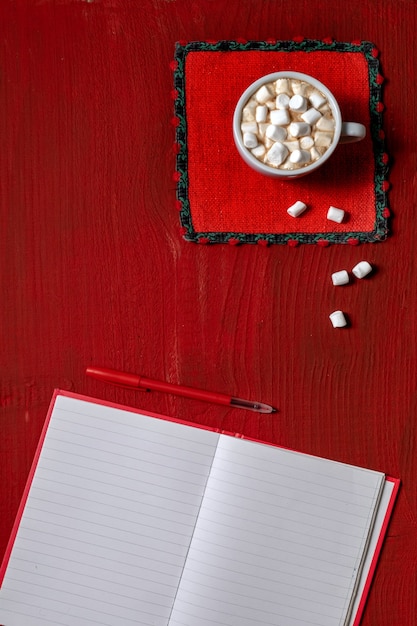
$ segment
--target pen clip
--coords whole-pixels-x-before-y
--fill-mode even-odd
[[[86,368],[86,374],[97,380],[120,387],[127,389],[133,389],[143,391],[151,391],[140,384],[141,377],[139,376],[128,374],[105,368],[91,366]]]
[[[141,387],[137,386],[138,387],[133,387],[132,385],[122,384],[123,383],[111,382],[112,386],[115,386],[121,388],[137,391],[144,392],[149,392],[152,390]]]
[[[144,388],[140,387],[133,387],[129,385],[125,385],[118,383],[113,383],[112,382],[113,386],[117,386],[119,387],[136,391],[145,392],[149,392],[152,390]]]

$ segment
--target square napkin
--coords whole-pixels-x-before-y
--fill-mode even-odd
[[[263,245],[285,243],[289,245],[374,242],[384,240],[387,235],[387,156],[384,150],[381,90],[383,79],[379,69],[378,52],[372,42],[355,42],[349,43],[301,39],[288,41],[230,41],[177,43],[173,62],[176,142],[176,170],[175,174],[177,201],[183,235],[186,240],[199,243],[257,243]],[[250,84],[264,75],[283,70],[303,72],[321,81],[332,91],[339,103],[344,121],[360,122],[366,126],[367,136],[359,143],[339,145],[329,160],[315,172],[300,178],[281,181],[255,172],[240,157],[234,143],[232,131],[232,117],[239,97]],[[340,224],[327,220],[327,210],[331,205],[345,210],[346,219]],[[304,202],[309,209],[296,219],[288,215],[286,209],[298,200]]]

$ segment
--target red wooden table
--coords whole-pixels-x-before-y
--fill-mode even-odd
[[[363,620],[363,626],[414,626],[417,619],[417,367],[416,164],[415,134],[416,82],[414,39],[417,25],[415,4],[412,0],[290,2],[251,0],[61,0],[3,1],[0,6],[0,204],[1,345],[0,378],[1,513],[0,554],[4,551],[53,389],[59,387],[241,433],[308,452],[380,470],[401,479],[402,485]],[[390,180],[391,235],[385,242],[358,246],[262,246],[198,245],[182,240],[175,201],[174,167],[170,62],[176,40],[292,38],[299,35],[319,39],[329,36],[341,41],[370,40],[379,48],[384,77],[384,124],[391,161]],[[85,367],[93,363],[270,403],[280,408],[272,417],[154,393],[146,394],[109,387],[85,378]],[[330,273],[342,268],[350,269],[364,257],[377,268],[372,280],[341,290],[330,287]],[[351,328],[333,330],[327,315],[339,307],[349,313]]]

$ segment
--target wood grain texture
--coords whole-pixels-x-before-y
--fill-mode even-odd
[[[238,432],[301,450],[379,469],[402,479],[402,487],[363,620],[363,626],[415,626],[417,610],[417,356],[416,157],[415,140],[416,78],[414,44],[417,17],[414,0],[305,1],[262,0],[72,0],[4,0],[0,5],[0,213],[1,346],[0,357],[0,464],[2,480],[0,499],[0,554],[4,550],[53,389],[61,387]],[[320,248],[197,246],[181,240],[175,202],[170,61],[176,40],[291,38],[298,35],[313,38],[331,37],[343,41],[369,39],[378,46],[384,76],[385,127],[391,163],[390,181],[391,237],[382,244]],[[272,417],[155,394],[141,394],[104,386],[84,377],[85,366],[93,363],[272,403],[281,411]],[[331,272],[350,268],[364,258],[377,267],[374,276],[341,289],[331,287]],[[340,308],[348,313],[351,328],[340,331],[332,329],[327,314]]]

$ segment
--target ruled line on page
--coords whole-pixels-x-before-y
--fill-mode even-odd
[[[87,438],[83,434],[81,442],[78,434],[76,440],[70,440],[71,445],[86,451],[92,451],[102,453],[108,455],[108,460],[113,459],[120,459],[121,455],[125,461],[131,460],[137,463],[138,459],[138,453],[141,453],[141,466],[151,465],[159,470],[169,467],[175,467],[176,457],[169,455],[163,455],[158,452],[158,459],[165,459],[166,463],[156,462],[156,452],[137,451],[131,446],[125,446],[104,440],[96,440],[90,436],[91,443],[87,442]],[[193,471],[193,468],[198,465],[193,461],[189,461],[183,469],[175,468],[178,472],[183,472],[192,475],[200,476],[202,474]],[[54,434],[49,436],[49,442],[50,450],[54,450],[52,442],[60,443],[61,439],[54,437]],[[105,446],[99,447],[94,443],[106,444],[107,448]],[[132,454],[127,454],[127,449],[132,450]],[[65,445],[68,445],[68,441],[65,441]],[[90,455],[90,459],[95,458]],[[148,460],[152,457],[152,461]],[[146,456],[150,457],[147,460]],[[117,445],[119,449],[117,452]],[[204,464],[200,464],[200,467]]]
[[[148,439],[161,443],[160,434],[161,424],[173,424],[174,428],[170,430],[170,440],[180,449],[183,445],[187,452],[192,451],[187,444],[200,445],[209,455],[212,445],[206,434],[208,430],[204,428],[191,428],[173,420],[155,417],[150,417],[137,412],[133,412],[128,409],[110,406],[100,403],[88,402],[88,411],[89,423],[102,431],[107,423],[116,428],[113,432],[119,432],[119,427],[123,428],[130,439],[132,435],[141,441]],[[61,422],[66,421],[66,416],[71,416],[71,422],[82,426],[85,425],[85,401],[82,410],[76,410],[76,405],[62,402],[63,396],[60,396],[60,402]],[[138,429],[134,421],[136,417],[140,420],[142,436],[138,437]],[[176,426],[181,429],[176,431]],[[75,402],[83,402],[81,399]],[[78,421],[76,416],[81,417]]]
[[[27,625],[27,617],[33,617],[29,614],[33,611],[33,604],[26,602],[20,602],[21,606],[25,606],[29,609],[26,613],[19,608],[16,608],[15,604],[6,600],[2,604],[2,614],[4,615],[3,619],[7,619],[6,624],[10,624],[12,619],[15,620],[16,616],[24,618],[24,621],[20,622],[23,626]],[[30,622],[35,626],[42,626],[46,623],[63,626],[71,626],[71,624],[68,620],[68,615],[67,611],[57,611],[55,608],[54,612],[54,616],[50,618],[43,613],[41,618],[34,617],[34,621]],[[99,626],[103,626],[103,622],[101,618],[100,621],[82,615],[83,623],[99,624]],[[135,626],[149,626],[149,622],[137,621],[137,619],[128,620]],[[106,623],[106,626],[114,626],[114,616],[107,616],[112,620]]]
[[[143,480],[141,487],[138,485],[134,487],[126,486],[125,481],[123,483],[122,493],[136,494],[145,493],[149,493],[149,487],[155,492],[154,488],[157,487],[162,490],[169,490],[171,494],[179,493],[181,496],[186,495],[192,496],[191,501],[195,501],[195,496],[199,494],[199,490],[193,487],[194,483],[189,483],[189,488],[187,492],[179,488],[179,484],[170,480],[163,480],[161,484],[155,481]],[[54,474],[54,478],[50,477],[48,471],[48,476],[44,478],[41,475],[38,479],[39,481],[44,480],[51,485],[58,484],[62,487],[71,486],[74,484],[74,479],[82,479],[83,475],[69,472],[63,473],[58,471]],[[114,498],[122,499],[132,503],[135,499],[113,493],[110,494],[111,484],[108,480],[96,480],[94,483],[102,488],[93,490],[84,486],[82,491],[96,493],[98,496],[103,495],[107,496],[111,495]],[[70,478],[70,483],[56,480],[55,476],[66,477]],[[103,488],[108,487],[107,491]]]
[[[24,617],[24,621],[18,623],[24,626],[26,626],[33,621],[28,622],[27,618],[34,618],[36,626],[42,626],[44,622],[57,623],[67,626],[73,626],[75,618],[83,623],[88,622],[109,626],[114,626],[116,617],[118,620],[119,614],[102,611],[97,621],[94,616],[88,614],[88,610],[83,607],[79,614],[75,610],[73,615],[68,615],[68,610],[61,610],[55,606],[53,610],[34,604],[39,597],[35,594],[28,593],[27,595],[32,597],[30,602],[21,600],[16,607],[16,603],[7,599],[2,602],[2,612],[4,604],[5,615],[8,611],[12,619],[17,615]],[[123,616],[122,621],[117,623],[125,625],[132,624],[136,626],[149,626],[149,619],[153,616],[148,613],[144,613],[146,621],[142,621],[142,616],[136,612],[132,617]],[[62,601],[53,599],[55,604],[68,606],[68,604]],[[34,614],[34,609],[40,609],[39,616]],[[24,613],[20,608],[24,606],[28,609]],[[45,613],[50,610],[50,617]]]
[[[162,553],[169,558],[173,557],[175,561],[179,557],[183,556],[185,545],[178,542],[167,541],[161,537],[157,539],[159,546],[158,550],[150,546],[148,541],[141,541],[137,537],[137,532],[122,530],[117,531],[122,534],[122,538],[115,539],[111,534],[104,532],[107,530],[114,530],[115,526],[81,520],[89,524],[91,528],[81,528],[77,527],[76,530],[80,532],[80,538],[86,536],[88,542],[88,535],[92,535],[98,538],[102,538],[105,540],[118,540],[122,545],[129,546],[134,546],[140,550],[145,548],[150,552]],[[48,528],[64,529],[72,532],[74,529],[74,523],[81,519],[75,516],[71,516],[66,513],[66,518],[67,524],[59,523],[50,518],[53,514],[48,512],[48,519],[33,516],[34,511],[42,512],[44,511],[31,506],[31,511],[32,515],[28,515],[27,519],[34,523],[39,522],[43,524],[49,524]],[[59,529],[57,536],[62,535]],[[118,521],[123,521],[120,517]]]
[[[224,481],[219,480],[216,486],[212,485],[211,490],[227,494],[233,492],[235,485],[241,484],[242,479],[246,479],[246,485],[253,495],[247,500],[254,503],[254,499],[261,503],[269,500],[271,495],[279,497],[286,494],[291,488],[292,499],[308,505],[315,504],[323,511],[329,510],[342,513],[349,509],[349,514],[352,519],[356,517],[363,518],[367,517],[369,506],[369,498],[373,496],[374,492],[370,493],[366,498],[362,498],[360,502],[354,502],[347,492],[342,493],[341,490],[332,489],[326,497],[323,495],[318,495],[311,491],[299,487],[297,483],[290,486],[290,481],[272,482],[269,481],[265,482],[262,477],[258,476],[250,478],[235,472],[227,472],[228,480]],[[222,474],[225,471],[223,467],[222,470],[216,470]],[[359,526],[361,526],[361,519],[359,519]],[[357,500],[356,493],[353,499]],[[241,498],[246,497],[242,493]]]
[[[316,589],[309,587],[303,587],[301,583],[304,581],[310,582],[312,580],[306,576],[298,575],[292,580],[282,574],[280,581],[281,590],[285,586],[287,597],[297,598],[298,602],[300,599],[300,593],[296,593],[297,589],[302,593],[308,591],[310,596],[314,596],[313,601],[321,606],[326,604],[335,608],[340,607],[339,598],[344,599],[344,594],[340,594],[334,593],[339,587],[333,583],[332,588],[332,594],[327,594],[321,599]],[[205,569],[204,574],[205,583],[203,588],[209,588],[217,591],[219,580],[224,580],[230,586],[230,582],[228,574],[232,573],[239,574],[239,582],[233,582],[234,592],[235,597],[241,597],[246,599],[246,595],[242,592],[242,586],[240,580],[245,577],[239,569],[235,569],[228,567],[224,568],[224,575],[210,574],[210,569]],[[259,600],[264,601],[267,583],[273,580],[276,584],[277,578],[256,577],[256,582],[264,584],[253,584],[253,576],[250,582],[253,596]],[[193,575],[203,573],[197,568],[193,568],[191,562],[187,564],[187,575],[191,581]],[[339,586],[340,591],[345,588]],[[273,575],[276,571],[270,570]]]
[[[66,507],[66,515],[67,519],[81,519],[86,510],[90,519],[90,523],[96,524],[105,528],[115,528],[115,522],[122,522],[125,531],[134,533],[135,537],[137,536],[137,528],[135,528],[135,521],[133,516],[126,515],[127,519],[122,516],[109,514],[108,509],[96,518],[101,521],[92,521],[94,513],[94,507],[86,508],[72,504]],[[148,539],[157,539],[168,546],[169,545],[183,547],[186,543],[185,539],[180,541],[181,536],[185,538],[189,535],[185,532],[193,524],[180,522],[182,523],[178,524],[181,530],[173,530],[167,531],[164,540],[160,537],[154,537],[159,529],[151,522],[159,519],[157,515],[151,515],[147,512],[147,518],[150,523],[142,523],[141,527],[142,533],[145,528],[147,532],[142,535]],[[56,503],[52,500],[40,498],[33,498],[31,502],[31,511],[36,511],[41,512],[49,508],[52,514],[56,514],[54,510]],[[120,509],[121,513],[129,513],[129,509]],[[166,508],[161,508],[162,512]],[[75,512],[71,516],[70,512]],[[106,521],[111,523],[105,523]]]
[[[273,534],[277,527],[277,519],[281,522],[287,532],[300,536],[300,532],[304,532],[310,539],[314,538],[318,541],[326,541],[330,543],[343,539],[349,544],[362,537],[362,528],[356,524],[346,523],[346,530],[336,532],[329,518],[311,514],[305,514],[304,519],[300,518],[300,510],[290,511],[283,505],[274,505],[270,503],[270,513],[259,513],[259,520],[252,521],[252,515],[255,509],[248,506],[239,506],[239,499],[236,499],[233,503],[221,500],[220,504],[210,493],[206,499],[207,507],[199,519],[204,520],[209,520],[219,523],[216,517],[216,511],[224,518],[223,523],[225,527],[231,526],[235,529],[235,514],[239,512],[240,527],[244,524],[262,524],[267,531],[266,535]],[[230,524],[227,518],[231,518]]]
[[[275,602],[269,601],[262,599],[259,603],[259,607],[252,608],[247,605],[247,596],[244,594],[235,594],[232,602],[229,597],[226,601],[219,600],[218,591],[218,587],[211,588],[205,585],[202,593],[194,592],[193,596],[194,602],[188,602],[182,599],[181,602],[198,607],[203,605],[204,610],[210,610],[211,599],[206,591],[215,591],[218,604],[222,607],[218,611],[221,616],[226,616],[243,618],[248,616],[252,610],[255,616],[250,619],[258,619],[259,615],[268,616],[274,625],[279,617],[291,618],[291,611],[295,609],[301,615],[297,619],[303,620],[303,623],[323,625],[323,618],[338,619],[338,613],[323,615],[324,609],[330,610],[338,607],[334,607],[319,601],[311,601],[308,610],[300,610],[299,599],[296,595],[287,595],[287,601],[284,608],[282,605],[277,607]]]
[[[26,534],[22,536],[22,540],[19,545],[28,553],[37,554],[37,551],[26,545],[30,543],[37,547],[40,546],[49,546],[53,548],[59,548],[59,553],[65,555],[66,550],[70,550],[71,554],[77,554],[81,557],[87,554],[93,558],[93,562],[104,559],[109,565],[115,562],[120,564],[127,563],[131,565],[130,561],[138,562],[138,555],[129,550],[124,551],[120,549],[108,548],[106,544],[102,545],[98,543],[93,544],[89,541],[73,540],[67,541],[64,548],[59,540],[54,543],[54,539],[62,540],[62,535],[48,533],[48,541],[41,541],[38,537],[39,532],[30,531],[35,536],[33,539]],[[160,583],[162,575],[171,580],[173,589],[178,586],[173,582],[178,580],[183,567],[168,564],[165,560],[160,560],[154,559],[148,567],[143,575],[152,580],[152,574],[155,573],[155,578],[154,582]],[[116,568],[112,570],[117,574],[122,572]],[[50,555],[45,547],[43,554]],[[102,563],[100,563],[100,572],[102,569]],[[75,546],[81,548],[77,550]],[[118,556],[123,558],[118,560]],[[66,561],[64,556],[62,560]]]
[[[75,509],[77,504],[85,507],[89,506],[94,509],[97,504],[101,505],[106,504],[106,511],[116,511],[128,513],[132,512],[132,508],[120,504],[127,498],[117,497],[118,503],[116,503],[116,497],[110,498],[105,493],[103,499],[96,499],[78,496],[70,496],[60,492],[59,496],[66,500],[70,500]],[[57,496],[56,492],[45,487],[38,487],[36,498],[33,498],[33,501],[38,500],[54,503]],[[164,497],[164,500],[185,509],[187,514],[191,515],[197,510],[195,505],[185,501],[172,498],[168,498]],[[158,498],[152,493],[139,489],[135,492],[141,499],[150,496],[152,504],[157,502]],[[137,502],[137,498],[132,499],[128,499],[128,502]],[[93,491],[92,493],[98,498],[101,494]],[[161,505],[160,510],[164,509]],[[64,483],[58,483],[62,486]],[[175,493],[184,493],[178,491]],[[105,514],[111,516],[110,513]]]
[[[87,447],[91,447],[88,442],[92,440],[94,448],[98,448],[102,444],[111,444],[116,451],[121,445],[124,451],[129,450],[136,454],[138,452],[170,458],[174,461],[182,461],[178,453],[187,450],[187,464],[195,463],[197,467],[203,465],[205,458],[207,466],[211,457],[211,447],[201,442],[192,441],[187,438],[182,440],[177,436],[170,436],[170,443],[166,441],[157,438],[158,432],[152,430],[153,438],[145,435],[150,433],[148,430],[144,436],[138,436],[137,429],[130,429],[136,431],[136,435],[119,432],[120,424],[117,430],[105,428],[102,420],[97,419],[97,427],[88,426],[84,421],[74,422],[69,419],[60,419],[59,428],[52,425],[48,430],[48,435],[52,440],[56,432],[60,436],[64,433],[69,436],[73,436],[75,440],[80,440],[80,446],[84,441]],[[191,443],[194,449],[187,449],[185,444]],[[173,421],[168,423],[175,424]],[[183,426],[176,424],[181,428]]]
[[[358,486],[364,494],[372,494],[373,488],[369,481],[372,475],[376,481],[382,473],[339,462],[274,446],[254,441],[243,439],[244,443],[265,448],[262,456],[256,456],[249,451],[243,456],[238,451],[224,448],[220,442],[216,454],[217,460],[221,461],[224,467],[229,466],[229,470],[232,474],[235,469],[242,468],[237,472],[240,476],[245,471],[259,470],[265,471],[264,462],[271,461],[272,466],[268,472],[267,482],[273,483],[283,477],[292,481],[301,480],[305,485],[314,482],[325,492],[334,485],[339,491],[350,493]],[[313,481],[310,469],[300,467],[296,459],[300,456],[313,467],[314,481]],[[354,486],[346,478],[346,471],[349,467],[355,474]],[[332,474],[323,473],[324,464],[332,464]],[[278,464],[273,459],[277,454],[282,461]]]
[[[97,500],[94,501],[94,506],[81,506],[87,499],[77,500],[75,496],[72,497],[72,503],[58,498],[53,499],[52,494],[48,497],[38,497],[36,494],[31,497],[30,504],[31,508],[38,510],[44,510],[50,507],[52,514],[58,505],[66,509],[68,513],[69,518],[71,510],[82,512],[86,516],[93,516],[98,504],[103,507],[100,511],[100,517],[104,520],[104,518],[121,520],[127,526],[135,522],[130,520],[128,515],[124,517],[119,515],[113,515],[118,509],[114,506],[110,506]],[[162,505],[157,501],[145,502],[139,511],[132,511],[132,518],[140,512],[142,513],[146,512],[146,516],[151,520],[161,518],[165,511],[168,523],[175,515],[175,525],[171,528],[185,529],[194,524],[194,519],[198,510],[195,506],[194,515],[191,511],[183,512],[176,507],[174,501],[171,507]],[[139,491],[136,495],[140,498],[141,494]],[[73,503],[77,501],[78,507]],[[178,530],[178,534],[181,534],[181,530]],[[37,502],[39,506],[35,506]],[[165,499],[160,501],[165,502]],[[102,525],[102,522],[97,523]]]
[[[258,494],[266,493],[271,494],[271,488],[275,488],[279,489],[280,486],[288,486],[289,482],[293,491],[307,494],[316,499],[323,497],[327,498],[331,495],[332,501],[340,502],[346,504],[346,499],[353,495],[351,490],[343,489],[341,479],[337,477],[337,482],[335,485],[323,487],[318,480],[318,476],[313,480],[308,472],[309,480],[293,476],[290,474],[285,474],[285,469],[291,469],[291,467],[285,464],[283,473],[273,472],[267,472],[263,469],[251,467],[250,468],[242,463],[232,462],[229,460],[222,459],[222,471],[226,471],[232,483],[234,478],[238,480],[246,476],[249,481],[257,481],[257,475],[265,486],[262,490],[257,487]],[[369,486],[365,488],[361,486],[364,494],[359,494],[354,491],[354,507],[366,509],[370,498],[375,490]],[[317,491],[312,490],[316,487]],[[218,456],[220,461],[221,455]]]
[[[282,560],[284,552],[282,547],[275,543],[274,547],[265,543],[261,544],[255,541],[250,543],[251,548],[247,547],[249,545],[248,541],[242,541],[236,540],[233,545],[230,541],[211,540],[205,536],[204,542],[205,549],[195,546],[195,550],[202,554],[207,553],[212,553],[215,548],[227,550],[232,544],[234,549],[238,550],[243,548],[245,553],[248,557],[255,556],[253,557],[272,556],[276,551]],[[299,543],[295,541],[288,541],[286,538],[284,544],[290,545],[285,550],[285,554],[288,555],[288,563],[292,562],[293,558],[302,554],[311,547],[308,543]],[[322,559],[314,554],[313,558],[317,561],[313,571],[321,571],[319,564],[335,564],[334,558],[325,558],[335,554],[331,550],[327,550]],[[350,572],[356,560],[348,553],[342,554],[341,555],[343,561],[348,563],[340,566]],[[218,527],[210,531],[210,535],[212,538],[214,534],[221,535],[223,528]],[[237,561],[242,564],[252,564],[243,560]],[[291,549],[292,546],[301,548],[301,550]],[[199,547],[204,543],[201,541]],[[343,577],[343,572],[339,575]],[[351,563],[348,560],[350,557]]]
[[[345,523],[341,518],[334,520],[316,514],[304,513],[297,508],[291,511],[284,500],[280,506],[270,502],[268,511],[260,512],[260,506],[251,508],[247,506],[243,508],[239,506],[239,498],[234,502],[217,502],[209,491],[206,501],[207,506],[199,517],[201,522],[206,521],[216,523],[223,523],[225,527],[245,529],[250,533],[262,524],[265,536],[270,537],[276,536],[279,531],[285,530],[289,535],[290,541],[292,536],[303,535],[309,538],[309,542],[315,541],[318,545],[322,545],[321,541],[333,544],[335,542],[344,543],[349,547],[362,540],[363,534],[362,529],[356,524],[351,524],[347,518]],[[253,519],[254,512],[259,512],[257,518]],[[335,528],[335,522],[339,523],[339,529]],[[364,519],[365,525],[368,520]]]
[[[46,564],[56,569],[64,569],[72,572],[76,574],[83,574],[88,576],[92,579],[96,578],[94,568],[89,564],[88,559],[81,560],[65,556],[65,568],[62,568],[62,560],[57,558],[45,558],[45,554],[39,551],[32,549],[32,553],[38,555],[37,564],[41,566]],[[140,582],[140,588],[142,591],[148,588],[153,590],[153,585],[149,580],[150,573],[146,576],[140,577],[141,568],[137,567],[130,567],[127,572],[120,569],[116,570],[101,565],[100,570],[100,579],[105,575],[107,579],[113,581],[116,572],[119,581],[125,579],[124,585],[128,588],[134,589],[138,592],[138,586],[130,584],[133,579]],[[169,584],[158,576],[158,590],[161,595],[170,595],[177,587],[173,584]],[[16,562],[23,563],[33,563],[25,558],[25,551],[19,550],[15,556]],[[165,589],[170,590],[168,594],[164,592]],[[68,553],[75,556],[72,552]],[[18,555],[22,552],[22,556]]]
[[[105,452],[102,459],[90,455],[80,454],[78,445],[73,447],[73,451],[70,457],[71,461],[67,460],[68,465],[72,465],[78,469],[82,469],[91,470],[92,463],[97,464],[101,462],[103,465],[103,469],[100,465],[100,473],[105,475],[122,477],[129,476],[130,470],[134,468],[137,472],[142,467],[153,467],[156,471],[168,466],[156,462],[148,463],[143,462],[138,466],[138,459],[137,455],[129,456],[123,454],[123,463],[118,463],[112,459],[112,466],[114,470],[112,473],[104,469],[108,464],[110,459],[120,458],[120,455],[112,457]],[[68,458],[68,454],[58,448],[49,447],[47,456],[46,454],[43,461],[53,463],[58,459],[62,461],[66,458]],[[187,469],[187,482],[190,486],[194,484],[199,485],[201,480],[202,472],[191,471],[191,464],[189,472]],[[166,478],[165,476],[155,472],[155,477],[159,478],[157,483],[150,481],[144,481],[142,486],[160,484],[162,478]],[[186,495],[189,491],[179,490]],[[91,448],[87,448],[87,451],[91,452]],[[129,466],[129,460],[133,463]]]
[[[76,592],[71,589],[71,582],[61,578],[63,583],[69,586],[70,589],[62,590],[58,587],[53,585],[57,580],[56,576],[39,575],[39,581],[50,581],[51,586],[49,588],[59,592],[69,593],[73,596],[87,600],[96,592],[101,593],[101,586],[95,586],[92,584],[87,584],[85,580],[82,585],[82,589],[84,593]],[[103,605],[115,607],[125,608],[127,601],[138,600],[137,590],[134,591],[137,593],[128,594],[121,591],[117,591],[117,598],[120,602],[111,602],[101,596],[99,600]],[[27,570],[14,567],[14,576],[9,579],[18,583],[27,582],[28,584],[32,577],[30,572],[29,577],[25,578],[24,574],[28,574]],[[141,611],[144,612],[143,607],[155,608],[155,613],[160,615],[157,610],[164,606],[160,601],[150,599],[144,600],[142,597],[141,602],[142,602]],[[38,586],[47,586],[40,583],[31,583],[33,591]],[[60,573],[57,569],[56,574],[68,572],[63,567]],[[161,600],[161,594],[152,594],[158,596]],[[101,578],[95,577],[95,580],[100,581]],[[93,578],[89,578],[88,581],[93,581]],[[127,588],[123,585],[123,591]],[[153,610],[148,613],[152,614]]]
[[[223,495],[229,495],[227,491],[221,488],[226,483],[223,481],[219,482],[217,487],[214,487],[214,477],[213,484],[210,488],[205,497],[209,509],[215,511],[217,503],[219,509],[226,515],[228,514],[222,509],[223,505],[228,505],[228,508],[239,508],[242,512],[246,511],[249,516],[253,512],[254,508],[258,508],[267,501],[256,499],[252,500],[248,497],[241,494],[233,500],[240,503],[234,505],[230,503],[227,497],[223,498]],[[328,512],[335,512],[328,503],[328,506],[318,507],[312,506],[312,511],[309,513],[305,513],[304,523],[306,527],[316,527],[320,529],[322,527],[307,520],[314,520],[325,523],[330,527],[334,518],[329,516]],[[358,536],[362,530],[363,526],[360,522],[368,518],[364,516],[359,517],[353,512],[350,517],[350,521],[345,524],[347,530],[342,534],[347,537],[353,537]],[[304,513],[305,509],[305,505],[310,503],[294,498],[292,502],[294,506],[293,513],[294,520],[296,520],[299,513]],[[268,516],[273,520],[285,507],[278,505],[269,504],[274,513],[263,514],[263,519],[267,520]],[[270,498],[274,496],[279,498],[279,494],[270,494]],[[342,515],[336,517],[340,518],[345,513],[335,510]],[[241,502],[245,503],[245,506],[241,506]],[[266,520],[264,525],[269,525]],[[248,505],[252,503],[252,508]]]
[[[289,616],[287,611],[284,611],[278,607],[273,614],[258,610],[247,616],[247,612],[240,611],[239,613],[222,611],[219,607],[215,609],[206,606],[202,607],[196,602],[188,602],[180,600],[178,603],[178,609],[170,619],[169,626],[210,626],[213,624],[216,626],[235,626],[237,618],[239,626],[275,626],[280,618],[285,626],[325,626],[321,615],[317,617],[318,621],[309,614],[304,614],[302,617],[296,618]],[[334,622],[335,626],[339,626],[339,622]]]
[[[236,570],[246,574],[252,573],[259,579],[265,579],[269,576],[275,580],[277,575],[285,573],[288,578],[299,580],[300,576],[307,575],[311,576],[315,575],[319,585],[330,579],[341,588],[346,588],[346,582],[351,580],[348,574],[352,569],[341,566],[330,568],[331,562],[320,560],[314,565],[306,564],[305,559],[299,558],[299,553],[287,551],[280,551],[271,548],[269,558],[271,565],[264,565],[265,556],[247,551],[243,545],[238,556],[235,556],[236,546],[227,550],[224,546],[220,547],[213,542],[212,551],[201,549],[199,545],[206,544],[207,540],[205,537],[201,544],[196,540],[192,554],[186,562],[198,561],[208,568],[215,561],[221,571],[229,572],[233,571],[230,565],[235,565]],[[272,566],[274,555],[279,561],[280,568]],[[219,548],[215,551],[214,546]]]
[[[290,586],[293,589],[307,590],[316,593],[318,588],[320,589],[320,581],[312,578],[308,571],[304,574],[298,572],[296,576],[277,571],[272,569],[264,568],[260,575],[256,577],[256,581],[254,582],[254,576],[243,572],[236,561],[228,567],[223,567],[221,573],[216,566],[211,566],[206,563],[202,563],[198,560],[190,558],[187,562],[187,574],[198,575],[204,574],[206,580],[213,580],[215,584],[219,581],[230,582],[230,574],[238,585],[245,585],[250,584],[252,589],[262,592],[269,591],[275,592],[277,584],[282,584]],[[334,582],[328,584],[332,589],[332,595],[342,597],[344,597],[344,592],[345,586]]]

